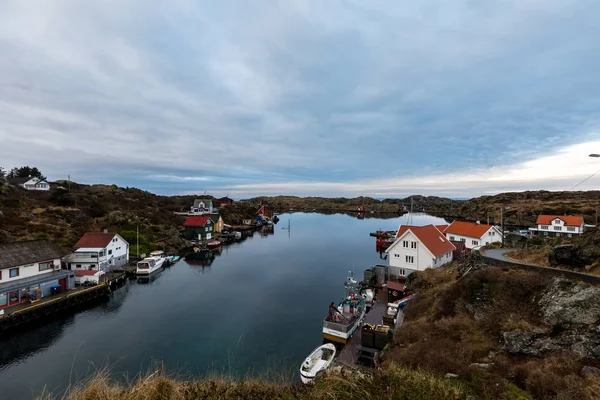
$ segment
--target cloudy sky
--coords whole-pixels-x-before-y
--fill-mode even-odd
[[[566,190],[600,169],[600,160],[587,157],[590,152],[600,152],[600,3],[594,0],[418,1],[344,1],[256,0],[252,1],[40,0],[4,0],[0,2],[0,166],[35,165],[54,180],[68,177],[82,183],[114,183],[164,194],[198,192],[244,197],[261,194],[403,196],[415,193],[462,197],[524,189]],[[600,188],[600,173],[576,188]]]

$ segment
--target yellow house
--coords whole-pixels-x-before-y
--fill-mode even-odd
[[[221,233],[222,230],[224,226],[224,222],[220,214],[216,214],[212,213],[214,214],[209,214],[209,216],[211,220],[214,224],[214,232],[217,233]]]

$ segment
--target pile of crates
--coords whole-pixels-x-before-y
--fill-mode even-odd
[[[361,346],[378,350],[383,350],[390,340],[389,333],[390,327],[385,325],[379,325],[365,324],[361,329]]]

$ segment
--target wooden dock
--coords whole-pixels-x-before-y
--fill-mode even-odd
[[[359,327],[340,352],[337,358],[338,362],[351,365],[356,364],[358,359],[357,354],[357,346],[360,346],[361,342],[361,329]],[[364,317],[363,323],[368,323],[376,325],[381,325],[382,323],[383,316],[386,312],[387,308],[387,294],[381,293],[378,300]]]

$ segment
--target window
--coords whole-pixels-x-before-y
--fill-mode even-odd
[[[10,278],[14,277],[18,277],[19,275],[19,268],[13,268],[9,270],[9,276]]]
[[[417,242],[413,242],[415,241],[411,242],[411,247],[412,249],[416,249],[417,247]]]
[[[79,264],[75,266],[77,267],[75,268],[80,268],[83,266]]]
[[[489,245],[489,242],[487,241],[484,243],[487,245]]]
[[[543,230],[547,230],[548,228],[548,226],[546,225],[542,225],[539,227]]]
[[[453,236],[449,236],[449,240],[452,241],[456,240],[455,239],[455,237]]]
[[[560,222],[558,219],[554,221],[554,224],[560,224]]]
[[[54,265],[53,262],[47,262],[43,263],[39,263],[39,271],[43,271],[51,269],[54,269]]]
[[[472,245],[477,245],[480,243],[476,240],[472,240]]]
[[[461,238],[460,241],[462,242],[466,242],[466,239],[465,238]]]
[[[399,272],[401,276],[405,276],[406,274],[405,275],[405,271],[404,269],[400,269]]]
[[[403,246],[404,248],[408,248],[409,246],[408,241],[403,241]]]
[[[573,232],[576,230],[575,227],[567,227],[567,230]]]
[[[491,234],[493,236],[495,236],[495,231],[492,231]]]
[[[410,264],[414,263],[414,256],[405,256],[406,263],[412,263]]]
[[[395,259],[396,258],[400,258],[400,254],[394,254]]]
[[[112,250],[108,250],[108,254],[111,255],[112,254]]]
[[[562,229],[562,227],[560,226],[554,226],[554,230],[557,231],[561,231]]]

